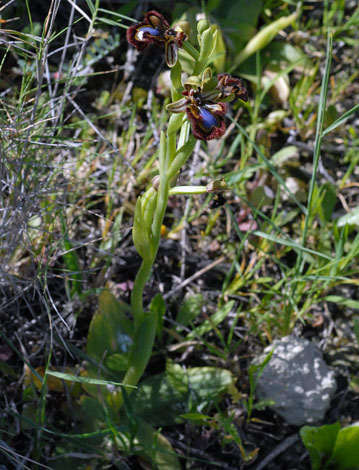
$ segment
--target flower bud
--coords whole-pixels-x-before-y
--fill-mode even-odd
[[[179,114],[172,114],[169,120],[168,128],[167,129],[167,133],[168,135],[178,131],[181,127],[183,123],[183,115]],[[185,110],[184,108],[183,111],[179,110],[180,112],[184,112]],[[157,188],[154,185],[155,189]]]
[[[188,21],[182,20],[183,21],[179,21],[174,27],[174,30],[180,32],[184,32],[187,38],[189,37],[191,30],[190,25]]]
[[[157,193],[158,191],[160,181],[160,177],[161,176],[157,175],[152,178],[152,186],[155,190]]]
[[[201,81],[199,77],[197,76],[192,76],[188,77],[184,84],[184,88],[187,90],[200,88],[201,86]]]
[[[207,185],[206,188],[207,192],[212,193],[216,193],[225,191],[229,188],[228,187],[223,177],[219,180],[214,180]]]
[[[198,22],[197,26],[197,30],[199,35],[202,35],[204,31],[208,29],[209,28],[209,24],[207,20],[206,19],[202,19]]]

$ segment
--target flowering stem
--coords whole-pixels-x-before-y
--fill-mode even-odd
[[[146,283],[150,275],[153,263],[152,261],[147,261],[143,260],[139,269],[136,275],[131,296],[131,309],[133,314],[135,329],[137,329],[142,322],[144,317],[143,302],[143,291]]]
[[[141,249],[142,262],[135,279],[131,297],[131,310],[133,315],[135,330],[134,340],[129,361],[129,366],[122,383],[134,386],[138,383],[150,359],[156,335],[157,321],[157,316],[151,312],[146,314],[143,308],[143,295],[145,286],[151,274],[152,268],[156,258],[160,242],[161,228],[167,206],[171,183],[177,176],[177,172],[190,156],[196,141],[188,132],[188,123],[184,122],[182,127],[176,150],[176,131],[167,134],[161,133],[159,157],[160,177],[157,197],[148,198],[153,189],[148,190],[137,202],[142,211],[143,207],[143,218],[135,219],[134,226],[134,232]],[[116,392],[113,396],[114,405],[118,410],[123,404],[122,392]],[[152,223],[148,226],[146,214],[153,214]],[[141,238],[141,230],[147,231],[147,237]]]
[[[193,135],[191,135],[185,144],[180,147],[177,151],[174,159],[172,163],[168,169],[165,176],[169,180],[171,180],[185,163],[193,151],[196,141]]]
[[[160,242],[160,238],[161,228],[167,206],[171,181],[190,156],[195,146],[196,140],[191,134],[188,138],[187,128],[188,124],[187,122],[182,125],[185,129],[182,133],[182,137],[187,136],[188,140],[182,145],[183,139],[180,138],[178,144],[179,149],[176,151],[176,133],[170,134],[166,137],[163,132],[161,135],[160,154],[160,179],[157,197],[155,201],[156,206],[154,212],[153,221],[151,227],[151,236],[150,240],[151,246],[149,250],[150,256],[143,260],[134,282],[131,299],[131,305],[136,330],[140,326],[144,318],[143,299],[143,293],[145,285],[150,276],[152,268],[156,258]]]
[[[187,41],[188,34],[180,30],[170,29],[167,21],[157,12],[152,10],[145,15],[143,21],[129,28],[126,35],[129,42],[140,50],[147,45],[153,43],[161,45],[165,41],[166,60],[171,70],[171,94],[172,102],[166,108],[173,113],[168,122],[167,135],[161,131],[159,155],[159,175],[153,184],[136,202],[132,235],[135,247],[142,258],[142,262],[135,279],[131,297],[131,309],[133,316],[135,330],[126,373],[122,383],[134,386],[138,383],[150,359],[158,325],[158,315],[151,307],[147,313],[143,307],[143,296],[146,283],[150,277],[160,244],[161,230],[170,194],[198,194],[217,190],[214,183],[213,190],[200,186],[185,188],[181,186],[172,188],[175,184],[180,170],[193,152],[197,139],[210,140],[222,136],[225,131],[224,115],[227,108],[225,103],[231,101],[237,96],[244,99],[243,85],[239,79],[235,79],[226,74],[215,80],[209,67],[205,68],[215,52],[217,41],[216,31],[207,24],[198,26],[200,52]],[[177,59],[177,47],[182,47],[193,59],[193,75],[182,85],[182,65]],[[118,408],[123,404],[123,397],[120,391],[116,397]],[[217,182],[218,189],[223,191],[223,184]],[[170,31],[171,41],[166,39]]]
[[[160,239],[161,228],[165,213],[168,201],[169,191],[169,182],[168,178],[163,177],[165,178],[161,178],[158,193],[157,204],[152,227],[153,241],[152,239],[155,249],[154,258],[156,257],[159,245]]]

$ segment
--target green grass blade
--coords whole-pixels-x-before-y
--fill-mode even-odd
[[[326,57],[325,70],[322,82],[321,90],[318,109],[318,115],[316,133],[314,150],[313,161],[313,170],[309,190],[307,207],[307,211],[302,238],[302,247],[306,244],[307,233],[312,211],[312,205],[314,190],[320,155],[322,140],[322,132],[324,123],[325,113],[328,91],[329,76],[331,67],[332,55],[333,36],[332,32],[329,31],[327,43],[327,52]],[[297,261],[297,269],[303,270],[301,264],[302,260],[301,251]]]
[[[322,132],[322,136],[326,135],[341,125],[353,114],[357,111],[359,110],[359,103],[352,108],[341,116],[325,130]]]
[[[314,255],[325,259],[331,261],[332,257],[329,256],[314,250],[312,250],[294,242],[290,240],[282,239],[279,238],[272,235],[270,235],[260,231],[254,231],[253,234],[260,237],[264,238],[268,240],[291,248],[300,253],[306,253]]]
[[[108,385],[123,386],[133,388],[137,388],[137,387],[118,382],[104,380],[92,378],[91,377],[75,376],[70,374],[52,371],[47,370],[47,375],[50,375],[58,378],[61,379],[73,382],[77,382],[96,385]]]

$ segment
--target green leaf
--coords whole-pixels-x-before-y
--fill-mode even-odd
[[[169,441],[158,431],[144,421],[139,421],[135,441],[142,447],[145,454],[147,456],[153,461],[153,468],[159,470],[182,470],[177,456]]]
[[[198,399],[202,401],[214,400],[221,394],[227,391],[228,387],[232,384],[234,380],[231,372],[227,370],[214,367],[195,367],[187,370],[189,384],[189,388],[194,395]]]
[[[214,49],[212,55],[213,64],[217,73],[219,73],[223,72],[225,68],[226,56],[226,47],[223,38],[221,30],[219,29],[217,25],[212,25],[212,27],[217,34],[216,35],[216,40]]]
[[[233,49],[237,51],[242,49],[245,42],[249,41],[253,37],[256,32],[256,27],[263,3],[263,0],[238,0],[234,3],[233,0],[223,0],[216,12],[216,19],[218,15],[220,24],[230,38],[230,43],[233,43]],[[245,14],[239,14],[239,12],[245,12]]]
[[[211,330],[220,323],[227,317],[231,310],[234,304],[234,300],[230,300],[232,301],[227,302],[224,307],[223,307],[210,317],[210,319],[206,320],[199,326],[195,328],[193,332],[189,333],[186,338],[191,339],[198,337],[196,336],[201,336]]]
[[[359,321],[358,317],[356,318],[354,318],[354,332],[357,344],[359,347]]]
[[[132,386],[123,384],[123,383],[104,380],[89,377],[83,376],[75,376],[70,374],[52,371],[47,370],[47,375],[49,375],[65,380],[69,381],[95,385],[103,385],[128,386],[126,387],[137,388]]]
[[[186,413],[181,415],[182,418],[192,420],[208,420],[212,419],[211,417],[200,413],[196,413],[192,412],[193,413]]]
[[[209,28],[204,30],[200,37],[200,54],[195,66],[193,73],[193,75],[199,75],[207,64],[210,57],[212,55],[215,44],[216,39],[211,28]]]
[[[108,290],[103,290],[99,297],[99,309],[95,314],[90,325],[87,342],[87,354],[100,363],[107,355],[116,354],[122,354],[128,356],[132,344],[133,328],[133,324],[126,316],[123,307]]]
[[[331,220],[332,214],[335,207],[337,201],[336,190],[335,186],[331,183],[328,182],[323,184],[320,188],[321,201],[320,206],[318,212],[322,219],[322,220],[329,221]]]
[[[137,415],[157,426],[169,425],[181,422],[180,415],[188,411],[188,401],[191,399],[192,406],[207,405],[224,393],[233,382],[233,376],[231,372],[227,370],[214,367],[200,367],[185,369],[177,364],[171,363],[167,365],[168,371],[162,374],[158,374],[147,379],[140,383],[137,391],[135,391],[131,397],[133,407]]]
[[[324,459],[327,460],[332,454],[337,437],[340,430],[340,423],[337,422],[331,425],[326,425],[319,427],[305,426],[300,429],[300,436],[307,450],[311,460],[312,470],[320,470]]]
[[[106,415],[105,410],[103,404],[102,404],[95,398],[84,395],[84,396],[81,397],[81,403],[82,409],[86,414],[87,415],[93,419],[91,420],[98,420],[104,422],[106,421]]]
[[[252,205],[256,208],[262,207],[269,204],[272,204],[274,199],[274,193],[270,187],[266,185],[261,185],[254,189],[250,194],[250,201]]]
[[[339,432],[336,439],[332,456],[328,464],[331,468],[334,463],[336,464],[335,469],[338,470],[359,470],[359,426],[354,425],[341,429]]]
[[[188,387],[186,384],[182,390],[177,390],[169,380],[166,373],[163,373],[154,375],[143,381],[138,386],[138,390],[131,395],[131,402],[136,415],[156,426],[168,426],[181,423],[180,413],[186,411]]]
[[[287,161],[292,159],[293,158],[298,159],[299,155],[297,147],[293,146],[286,146],[280,150],[275,153],[271,158],[271,162],[277,167],[281,168]]]
[[[146,368],[152,353],[156,333],[157,319],[152,313],[146,313],[135,334],[132,348],[131,349],[129,360],[129,366],[124,378],[124,382],[133,385],[137,384]]]
[[[221,3],[221,0],[208,0],[206,7],[207,7],[207,11],[210,12],[217,8]]]
[[[149,308],[149,309],[152,314],[156,316],[157,320],[157,335],[160,339],[161,338],[163,329],[163,318],[165,314],[166,310],[166,305],[164,300],[161,294],[159,293],[152,298]]]
[[[171,94],[172,102],[176,102],[182,98],[181,92],[183,89],[181,78],[182,69],[179,61],[178,60],[174,67],[171,68],[170,76],[171,78]],[[169,126],[167,130],[168,134],[177,131],[176,126],[171,125],[173,126]],[[172,121],[174,119],[181,121],[183,116],[179,116],[176,118],[171,117]]]
[[[248,43],[240,52],[235,59],[233,68],[239,65],[256,52],[262,49],[268,45],[279,32],[287,27],[296,19],[297,15],[298,14],[294,13],[286,17],[281,17],[268,25],[263,27]]]
[[[264,64],[271,62],[276,62],[278,63],[283,62],[294,63],[301,60],[301,59],[309,61],[309,57],[303,52],[303,50],[288,43],[283,41],[274,41],[264,48],[261,55],[261,63]]]
[[[108,356],[105,361],[105,364],[108,369],[116,372],[117,371],[126,371],[128,367],[128,357],[122,354],[115,353]]]
[[[146,206],[149,206],[152,210],[152,214],[155,206],[148,200],[149,196],[146,192],[145,194],[138,198],[136,202],[134,217],[134,222],[132,232],[132,236],[133,242],[137,251],[141,257],[145,260],[149,260],[151,256],[150,229],[150,224],[148,220],[146,224],[144,215]],[[150,214],[151,216],[150,211],[146,211]]]
[[[190,413],[186,413],[179,416],[183,419],[185,419],[191,421],[193,425],[200,426],[204,426],[208,425],[208,422],[213,419],[209,416],[199,413],[194,412]]]
[[[180,365],[169,359],[166,362],[166,377],[169,383],[178,391],[183,394],[186,394],[188,391],[188,375],[186,370]]]
[[[176,322],[183,326],[187,326],[201,313],[204,300],[202,294],[195,294],[185,299],[181,306],[179,310],[176,318]],[[183,330],[182,326],[177,326],[175,331],[179,331]]]
[[[359,309],[359,301],[352,299],[347,298],[337,295],[329,295],[325,297],[324,298],[325,301],[331,302],[348,307],[349,308],[355,309]]]

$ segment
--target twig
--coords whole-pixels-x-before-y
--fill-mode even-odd
[[[274,448],[272,452],[264,458],[260,464],[256,466],[253,470],[262,470],[278,456],[294,444],[294,443],[298,441],[299,437],[298,433],[296,433],[288,437]]]
[[[196,448],[190,447],[186,444],[171,438],[167,437],[173,446],[187,452],[196,457],[210,462],[211,466],[216,466],[223,470],[239,470],[239,467],[234,467],[226,462],[213,460],[213,457],[209,454],[201,450]]]
[[[196,279],[201,276],[208,271],[212,269],[216,266],[222,263],[226,259],[225,256],[222,256],[216,260],[197,272],[196,273],[185,280],[180,284],[163,296],[165,300],[173,295],[173,294],[187,286],[189,284]]]
[[[70,95],[67,95],[67,99],[81,116],[88,124],[95,133],[99,136],[101,140],[107,144],[111,149],[113,151],[118,154],[121,158],[123,158],[118,149],[114,147],[112,143],[107,140],[106,138],[99,130],[91,121],[82,110],[78,104],[72,99]],[[125,160],[123,161],[128,164]]]

